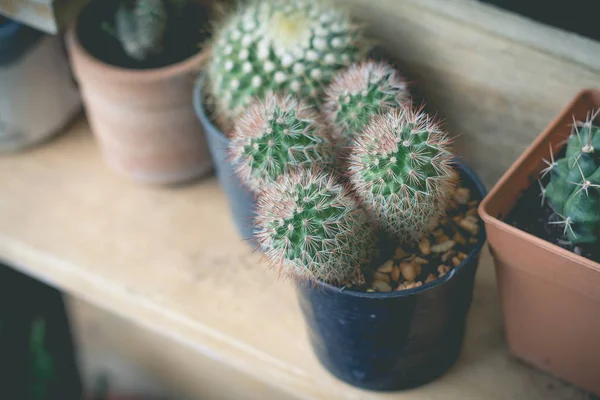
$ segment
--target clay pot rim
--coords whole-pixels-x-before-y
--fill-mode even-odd
[[[209,58],[211,51],[208,40],[196,54],[176,63],[161,67],[141,70],[120,67],[103,61],[91,54],[81,43],[76,32],[79,21],[79,15],[72,24],[68,28],[66,37],[72,51],[76,52],[78,57],[87,64],[87,68],[94,74],[110,74],[112,79],[126,81],[149,82],[166,80],[172,77],[184,74],[191,70],[196,69],[199,73],[201,68]]]
[[[600,264],[587,258],[562,248],[552,243],[512,226],[492,215],[488,211],[489,204],[495,197],[499,195],[503,187],[510,184],[513,178],[522,171],[523,165],[547,139],[555,133],[556,129],[564,118],[571,114],[573,107],[581,98],[585,97],[589,94],[597,90],[589,88],[579,91],[577,94],[562,111],[550,123],[523,153],[517,159],[494,186],[480,204],[478,208],[478,214],[483,219],[486,224],[495,225],[493,226],[552,253],[559,257],[565,258],[584,267],[600,272]]]

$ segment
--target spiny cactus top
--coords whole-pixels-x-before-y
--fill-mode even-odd
[[[296,171],[285,175],[275,184],[270,186],[258,200],[256,237],[270,264],[280,269],[283,274],[299,280],[317,280],[338,285],[356,284],[363,281],[360,269],[373,258],[375,248],[375,235],[367,216],[343,186],[337,182],[334,176],[315,170],[299,169]]]
[[[126,53],[131,57],[139,61],[144,60],[151,56],[159,54],[163,51],[163,42],[169,19],[177,17],[188,0],[124,0],[120,4],[115,17],[115,32],[117,37]]]
[[[360,29],[344,14],[323,0],[254,0],[231,15],[216,31],[211,60],[207,69],[209,94],[213,103],[216,121],[225,132],[232,127],[234,120],[253,97],[263,98],[268,92],[289,92],[314,101],[322,94],[323,86],[331,81],[335,72],[362,57],[364,46]]]
[[[361,134],[357,136],[350,148],[349,159],[349,174],[351,183],[363,204],[389,233],[401,240],[417,240],[430,229],[435,218],[445,213],[447,193],[451,185],[455,183],[456,174],[452,166],[452,155],[449,148],[450,140],[429,115],[408,108],[395,110],[373,117]]]
[[[551,223],[564,225],[564,231],[567,238],[572,244],[596,243],[600,234],[600,128],[591,124],[600,111],[599,109],[595,114],[589,115],[585,122],[574,124],[573,133],[568,140],[565,158],[555,160],[551,150],[551,161],[545,160],[548,166],[543,172],[543,176],[551,172],[550,182],[542,191],[549,204],[561,219]]]
[[[331,143],[323,126],[318,119],[318,114],[304,102],[289,95],[284,97],[270,96],[263,102],[254,101],[239,118],[230,141],[230,151],[235,171],[245,184],[255,192],[260,192],[265,186],[274,182],[282,175],[301,166],[309,167],[313,165],[328,166],[334,159]]]
[[[409,105],[409,94],[405,80],[392,66],[385,62],[368,61],[353,65],[349,68],[338,73],[329,86],[325,91],[325,101],[322,107],[325,118],[331,128],[334,140],[342,146],[348,146],[355,135],[360,132],[373,116],[395,108],[401,108]]]

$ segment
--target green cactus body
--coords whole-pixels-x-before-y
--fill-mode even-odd
[[[365,207],[391,235],[403,241],[420,239],[431,227],[436,218],[444,214],[447,207],[447,193],[455,182],[456,174],[452,166],[452,156],[449,148],[450,142],[447,136],[429,116],[421,112],[410,109],[398,109],[373,117],[360,135],[356,137],[349,150],[349,176],[351,184]]]
[[[564,225],[564,232],[569,242],[575,245],[589,243],[597,243],[600,232],[600,128],[592,125],[595,115],[585,122],[576,125],[573,133],[568,140],[565,158],[555,161],[552,154],[551,161],[547,161],[548,167],[543,171],[544,175],[550,172],[550,181],[543,192],[551,208],[558,214],[561,219],[550,223]]]
[[[115,17],[115,23],[116,35],[126,53],[131,57],[139,61],[147,59],[150,56],[160,54],[163,50],[163,43],[164,37],[167,27],[168,17],[167,8],[164,0],[136,0],[135,2],[125,1],[121,3]]]
[[[275,184],[270,186],[259,198],[257,209],[257,239],[268,260],[273,267],[280,268],[283,275],[304,281],[317,280],[338,285],[356,284],[363,281],[361,267],[370,261],[376,249],[374,232],[367,216],[343,186],[337,182],[334,176],[315,170],[299,169],[296,171],[285,175]]]
[[[259,192],[267,185],[273,183],[282,175],[299,167],[308,167],[312,165],[328,166],[334,159],[331,143],[322,124],[318,120],[318,114],[306,104],[288,95],[284,97],[270,96],[263,102],[256,101],[249,106],[239,119],[230,141],[230,152],[236,172],[245,184],[255,192]]]
[[[392,109],[406,107],[410,102],[410,97],[405,80],[400,75],[392,66],[384,62],[366,61],[352,66],[336,75],[331,84],[325,91],[325,101],[322,107],[325,118],[330,127],[335,142],[344,147],[349,146],[354,136],[361,131],[374,115],[386,112]]]
[[[270,92],[279,93],[288,92],[316,104],[325,85],[329,83],[337,71],[361,58],[366,49],[360,30],[347,16],[323,0],[265,0],[250,2],[231,15],[215,33],[212,56],[207,69],[208,79],[208,92],[214,108],[216,122],[226,131],[230,130],[235,119],[249,103],[253,97],[262,98]]]

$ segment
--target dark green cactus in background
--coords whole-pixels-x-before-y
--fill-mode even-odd
[[[550,181],[546,187],[542,187],[542,194],[550,206],[560,219],[549,223],[564,226],[564,233],[569,242],[575,245],[582,244],[597,243],[600,232],[600,128],[592,124],[600,109],[594,115],[589,115],[585,122],[578,122],[574,124],[572,133],[568,140],[565,158],[555,160],[551,147],[550,151],[551,159],[544,162],[549,166],[542,171],[543,176],[550,173]]]
[[[180,15],[188,0],[125,0],[120,5],[116,13],[114,32],[126,53],[131,57],[139,61],[144,60],[151,56],[158,55],[163,51],[165,34],[170,20]]]

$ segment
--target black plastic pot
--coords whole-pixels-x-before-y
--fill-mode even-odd
[[[299,285],[297,291],[300,305],[308,327],[311,344],[319,360],[333,375],[354,386],[374,390],[397,390],[411,388],[430,382],[447,371],[455,362],[461,352],[467,315],[470,307],[480,252],[486,238],[482,225],[477,245],[463,262],[443,278],[414,289],[387,293],[364,293],[341,289],[324,283]],[[478,178],[468,167],[458,164],[463,181],[480,200],[485,196],[486,190]],[[382,259],[376,261],[378,265],[387,259],[395,246],[391,244],[382,246]]]
[[[232,165],[229,160],[229,155],[228,151],[229,141],[225,135],[215,126],[207,115],[203,103],[202,84],[201,81],[196,85],[193,96],[194,105],[196,113],[202,124],[205,132],[217,177],[221,187],[226,193],[234,223],[240,236],[254,245],[256,244],[253,234],[256,200],[254,195],[241,181],[234,172]]]

